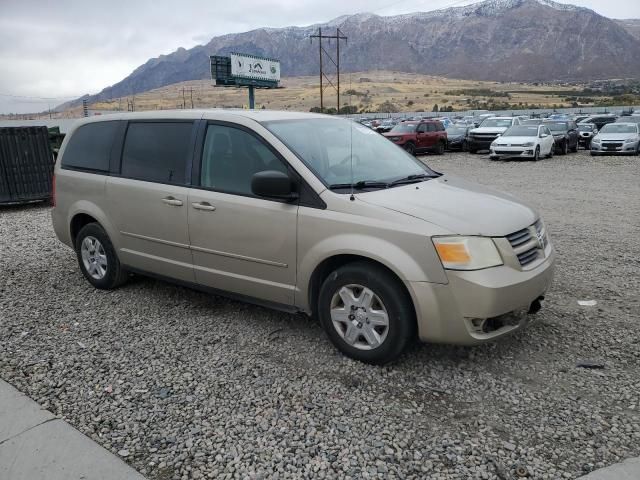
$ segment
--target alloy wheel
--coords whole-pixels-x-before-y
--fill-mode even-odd
[[[107,257],[103,246],[99,240],[92,236],[88,236],[83,239],[81,246],[81,256],[84,268],[91,277],[97,280],[101,280],[105,277],[107,270]]]

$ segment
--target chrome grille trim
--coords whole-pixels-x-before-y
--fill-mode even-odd
[[[545,256],[544,252],[548,242],[546,230],[542,222],[538,219],[533,225],[515,232],[506,236],[519,262],[522,267],[526,266]]]

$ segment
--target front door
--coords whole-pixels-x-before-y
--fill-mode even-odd
[[[108,215],[119,235],[118,256],[124,265],[168,277],[193,282],[194,278],[191,254],[189,249],[188,208],[189,176],[187,172],[193,150],[193,122],[175,121],[151,122],[129,122],[123,148],[120,175],[107,177],[106,192]]]
[[[251,190],[251,177],[259,171],[272,170],[287,172],[287,166],[271,147],[247,128],[230,123],[212,123],[207,126],[199,175],[199,186],[190,190],[188,204],[190,240],[196,281],[202,285],[282,304],[293,305],[296,280],[297,215],[299,205],[256,197]]]

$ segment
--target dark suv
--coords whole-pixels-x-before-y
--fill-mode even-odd
[[[597,115],[585,118],[579,121],[582,123],[590,123],[595,124],[598,130],[602,129],[603,126],[607,124],[616,122],[617,117],[614,115],[610,115],[604,114],[606,115]]]
[[[387,133],[382,134],[394,143],[402,147],[409,153],[413,155],[418,153],[431,152],[439,154],[443,154],[447,145],[447,134],[442,122],[435,120],[423,120],[419,121],[404,121],[396,125]]]
[[[546,121],[542,123],[547,126],[554,138],[556,154],[557,153],[565,155],[571,150],[573,152],[577,152],[578,148],[579,136],[577,126],[574,121]]]

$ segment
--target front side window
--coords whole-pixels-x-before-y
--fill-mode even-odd
[[[290,149],[327,185],[331,185],[365,181],[389,182],[411,175],[437,175],[414,157],[408,154],[404,150],[377,133],[350,120],[329,118],[315,118],[300,120],[281,120],[265,122],[264,126],[280,139]]]
[[[417,125],[416,124],[408,123],[400,123],[398,124],[392,128],[391,133],[412,133],[416,132]]]
[[[154,182],[173,184],[185,184],[188,155],[191,149],[193,122],[131,122],[128,127],[123,149],[121,173],[124,177]]]
[[[245,195],[252,195],[251,181],[254,174],[262,171],[275,170],[287,174],[287,166],[258,138],[245,130],[232,126],[212,124],[208,126],[204,145],[200,177],[200,186],[224,192]]]
[[[433,132],[437,131],[436,124],[432,123],[428,123],[430,124],[427,124],[427,131],[429,132]]]

